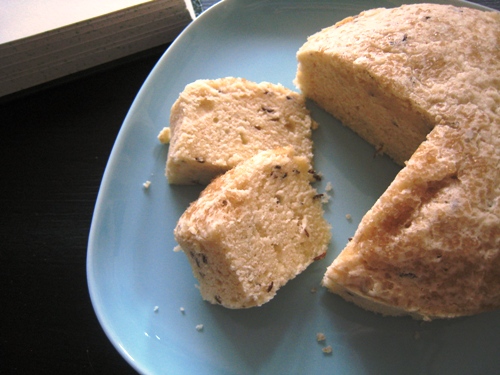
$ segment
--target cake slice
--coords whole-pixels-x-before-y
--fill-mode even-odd
[[[231,308],[247,308],[264,304],[274,297],[278,289],[307,268],[312,262],[325,256],[330,238],[330,227],[323,217],[321,197],[310,184],[315,175],[306,156],[296,156],[291,148],[262,151],[211,182],[201,194],[198,200],[191,204],[179,220],[174,232],[175,238],[188,258],[195,276],[198,280],[202,297],[209,302]]]
[[[296,83],[303,93],[404,167],[389,187],[362,220],[353,238],[326,271],[323,284],[333,292],[367,309],[387,315],[410,315],[419,319],[448,318],[474,314],[500,308],[500,13],[433,4],[413,4],[390,9],[374,9],[346,19],[310,37],[297,53],[299,63]]]
[[[207,184],[214,178],[254,155],[259,151],[281,147],[292,146],[298,155],[302,155],[311,160],[313,156],[311,136],[311,129],[316,126],[305,106],[305,97],[280,85],[266,82],[256,83],[240,78],[228,77],[214,80],[199,80],[187,85],[171,109],[170,122],[171,136],[166,169],[166,174],[170,184]]]

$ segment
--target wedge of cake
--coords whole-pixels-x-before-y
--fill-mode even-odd
[[[207,184],[214,178],[254,155],[259,151],[281,147],[292,146],[298,154],[312,160],[312,152],[311,129],[316,126],[305,106],[305,97],[280,85],[266,82],[256,83],[240,78],[227,77],[214,80],[199,80],[187,85],[171,109],[170,122],[171,137],[166,168],[166,174],[170,184]]]
[[[434,4],[413,4],[391,9],[374,9],[346,19],[310,37],[297,53],[299,63],[296,83],[303,93],[404,167],[389,187],[362,220],[353,238],[326,272],[322,283],[333,292],[365,308],[387,315],[408,315],[425,320],[469,315],[500,308],[500,13]]]
[[[264,304],[274,297],[278,289],[304,270],[314,261],[324,257],[330,240],[330,227],[323,217],[321,197],[310,183],[314,176],[308,157],[296,156],[292,148],[262,151],[214,180],[203,191],[198,200],[191,204],[179,220],[174,232],[175,238],[188,258],[195,276],[198,280],[202,297],[209,302],[231,308],[247,308]]]

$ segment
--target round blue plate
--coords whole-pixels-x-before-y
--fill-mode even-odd
[[[164,175],[168,146],[161,145],[156,138],[162,128],[169,125],[170,108],[185,85],[198,79],[213,79],[228,76],[244,77],[250,80],[280,83],[292,89],[297,65],[295,54],[308,36],[344,18],[369,8],[398,6],[400,1],[369,1],[225,0],[206,11],[185,30],[166,52],[145,82],[127,116],[114,146],[100,189],[90,233],[87,264],[88,282],[93,306],[105,332],[120,353],[138,371],[145,374],[481,374],[500,373],[500,311],[472,317],[423,323],[407,318],[387,318],[363,310],[326,291],[319,285],[326,268],[343,248],[362,217],[393,179],[399,168],[386,157],[374,157],[374,149],[326,113],[311,104],[312,115],[321,126],[314,133],[316,167],[325,177],[316,187],[321,193],[330,181],[333,188],[333,198],[326,206],[326,218],[332,225],[333,240],[327,257],[317,262],[281,289],[273,300],[261,307],[244,310],[230,310],[202,301],[186,257],[182,252],[174,252],[173,230],[180,215],[201,191],[200,187],[169,186]],[[317,342],[316,335],[323,332],[327,341]],[[322,353],[325,346],[332,346],[332,354]],[[142,188],[145,181],[152,181],[149,189]]]

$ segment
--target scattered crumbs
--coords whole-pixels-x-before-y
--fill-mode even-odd
[[[349,222],[350,220],[351,222],[352,218],[351,214],[346,214],[345,217]]]
[[[326,337],[324,333],[319,332],[319,333],[316,334],[316,338],[317,342],[321,344],[322,348],[322,352],[326,355],[330,355],[331,354],[333,350],[331,346],[329,345],[325,346],[326,344]]]
[[[204,327],[204,326],[203,324],[200,324],[196,325],[196,330],[198,331],[202,331]]]
[[[185,312],[185,311],[184,307],[180,307],[180,309],[179,309],[182,315],[183,314],[184,316]]]
[[[327,346],[323,348],[322,349],[323,353],[327,354],[331,354],[332,352],[333,351],[331,346]]]
[[[326,336],[322,333],[321,332],[316,334],[316,339],[318,342],[322,342],[326,340]]]
[[[143,185],[144,188],[147,189],[150,187],[151,183],[151,181],[147,180],[149,181],[144,182]]]
[[[155,306],[153,310],[156,314],[159,310],[159,307],[157,306]]]
[[[310,292],[313,294],[317,292],[317,288],[313,287],[314,288],[311,288]]]
[[[167,144],[170,142],[171,136],[171,131],[169,127],[164,127],[160,132],[157,137],[159,141],[163,144]]]
[[[182,249],[180,245],[178,245],[174,247],[173,251],[176,252],[180,252]]]
[[[325,191],[329,192],[333,190],[333,186],[332,186],[331,182],[327,182],[325,189]]]
[[[420,332],[416,331],[414,334],[414,338],[415,340],[419,340],[420,338]]]
[[[331,196],[325,192],[322,196],[321,198],[321,202],[324,204],[327,204],[330,200]]]

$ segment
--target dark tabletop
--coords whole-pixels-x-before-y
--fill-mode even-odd
[[[148,52],[89,71],[30,92],[6,99],[0,99],[0,143],[2,179],[0,194],[2,213],[0,231],[0,297],[2,314],[0,336],[0,374],[135,374],[133,370],[114,348],[103,332],[91,305],[86,278],[86,259],[89,230],[100,182],[117,133],[134,98],[150,71],[168,46],[165,45]],[[490,6],[500,9],[500,1],[484,1]]]

